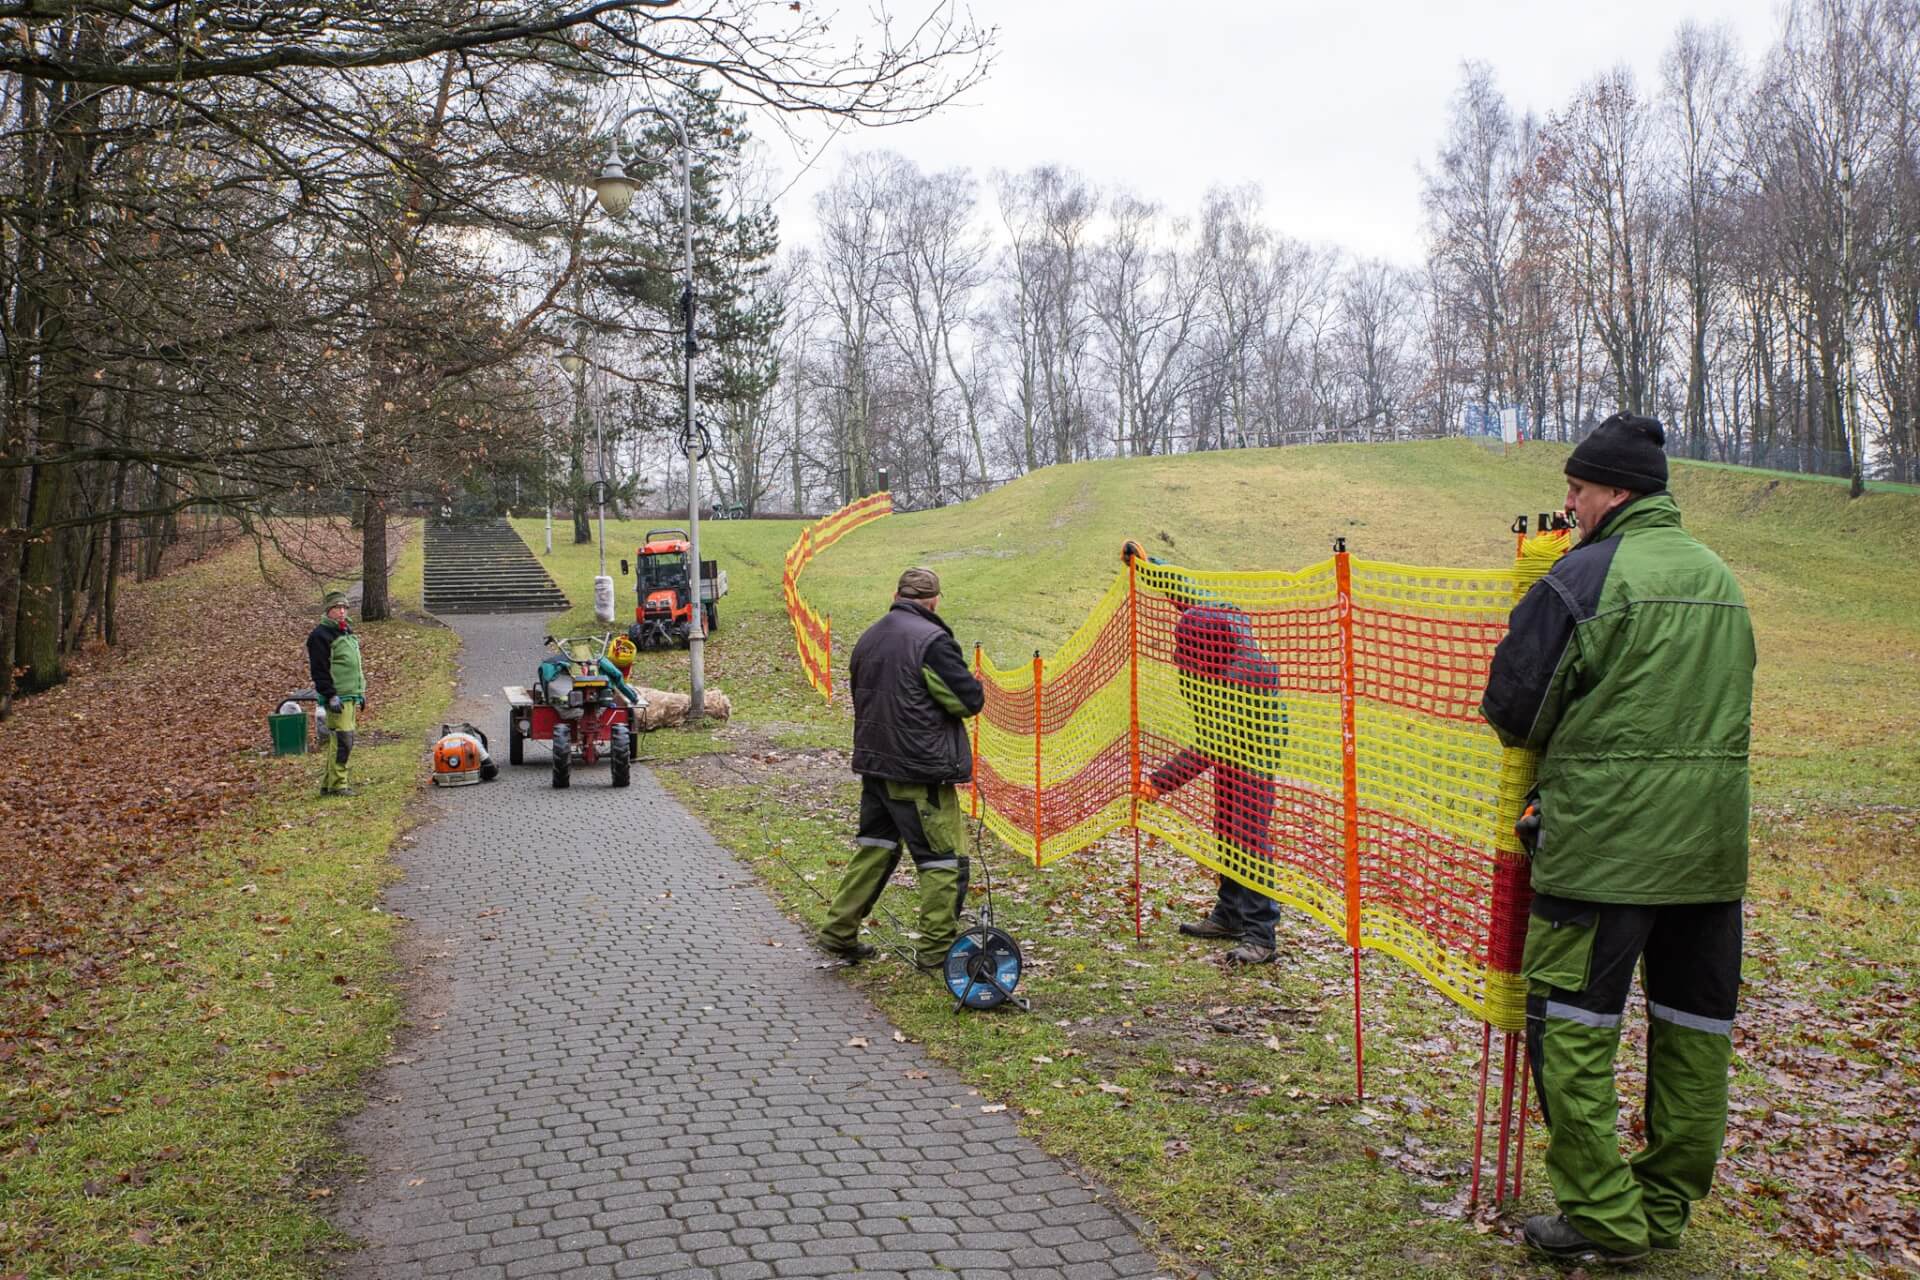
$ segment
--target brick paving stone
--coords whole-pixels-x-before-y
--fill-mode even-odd
[[[337,1263],[342,1280],[387,1280],[424,1275],[610,1277],[753,1280],[767,1275],[1122,1280],[1166,1274],[1123,1217],[1067,1169],[1019,1136],[1010,1115],[983,1116],[963,1083],[913,1045],[894,1043],[888,1023],[862,996],[817,963],[804,935],[643,766],[623,791],[609,787],[606,766],[576,766],[570,790],[551,789],[544,748],[529,744],[526,768],[508,767],[503,685],[527,683],[540,653],[541,623],[525,615],[459,615],[463,677],[453,714],[486,730],[503,768],[500,782],[432,794],[433,817],[400,854],[406,879],[387,894],[387,908],[410,921],[409,947],[423,974],[410,1011],[419,1031],[397,1049],[368,1091],[375,1100],[345,1130],[372,1172],[334,1206],[341,1226],[366,1244]],[[891,1090],[910,1071],[927,1073],[910,1097]]]

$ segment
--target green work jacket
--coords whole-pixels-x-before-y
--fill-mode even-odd
[[[1592,902],[1659,904],[1727,901],[1744,897],[1748,874],[1749,748],[1755,647],[1748,610],[1738,583],[1722,560],[1683,528],[1676,502],[1665,492],[1632,500],[1557,564],[1518,604],[1492,662],[1481,711],[1506,745],[1541,751],[1538,780],[1542,827],[1530,874],[1535,891]]]
[[[335,696],[357,702],[364,702],[366,689],[359,638],[349,627],[340,627],[324,617],[307,638],[307,648],[310,664],[310,675],[321,702]]]

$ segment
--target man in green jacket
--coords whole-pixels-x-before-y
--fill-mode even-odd
[[[324,796],[352,795],[347,785],[347,765],[353,747],[358,711],[364,707],[366,687],[359,640],[348,622],[347,598],[343,592],[329,591],[323,599],[324,617],[309,635],[306,645],[311,677],[317,695],[326,710],[326,722],[332,739],[323,771],[320,794]]]
[[[916,964],[923,969],[939,968],[958,934],[958,919],[967,889],[968,859],[963,856],[965,822],[955,785],[971,778],[972,756],[964,721],[982,710],[985,694],[938,609],[941,583],[932,569],[910,568],[901,574],[889,612],[860,637],[848,662],[855,723],[851,768],[863,778],[855,851],[817,939],[823,951],[854,963],[873,956],[875,948],[858,940],[859,925],[874,908],[904,849],[914,861],[920,894]]]
[[[1616,413],[1575,449],[1566,465],[1567,500],[1583,538],[1517,605],[1491,666],[1481,712],[1507,745],[1541,751],[1531,880],[1534,894],[1524,952],[1529,1056],[1549,1134],[1546,1167],[1561,1213],[1528,1218],[1525,1239],[1539,1251],[1564,1259],[1621,1262],[1678,1245],[1693,1203],[1707,1195],[1724,1137],[1748,861],[1749,743],[1755,648],[1748,611],[1736,579],[1718,557],[1684,530],[1668,486],[1663,427],[1655,419]],[[1649,1014],[1645,1149],[1623,1161],[1616,1135],[1614,1064],[1622,1016],[1638,962]]]

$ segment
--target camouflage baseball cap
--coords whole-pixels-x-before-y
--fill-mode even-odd
[[[921,600],[937,597],[941,590],[938,576],[932,570],[922,567],[913,567],[904,571],[900,576],[895,594],[902,599]]]

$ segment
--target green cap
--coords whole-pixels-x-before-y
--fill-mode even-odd
[[[348,598],[345,592],[334,590],[326,592],[323,601],[323,610],[330,610],[336,606],[344,607],[348,605]]]

